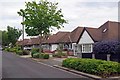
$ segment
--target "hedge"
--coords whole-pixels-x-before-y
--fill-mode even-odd
[[[32,58],[34,56],[32,55],[39,52],[39,48],[32,48],[31,53]]]
[[[97,42],[95,43],[93,49],[93,51],[96,55],[97,53],[100,54],[119,54],[120,52],[120,42],[118,41],[100,41],[102,42]]]
[[[22,50],[18,50],[17,52],[16,50],[16,54],[21,55],[23,54],[23,51]]]
[[[64,60],[63,59],[62,66],[64,67],[71,68],[79,71],[88,73],[96,75],[103,77],[108,77],[115,74],[119,74],[120,76],[120,63],[109,61],[99,60],[93,59],[89,59],[85,58],[87,59],[83,58],[85,59],[77,58],[68,58]]]
[[[35,53],[34,55],[33,53],[33,58],[38,58],[45,59],[49,59],[49,54],[41,53]]]

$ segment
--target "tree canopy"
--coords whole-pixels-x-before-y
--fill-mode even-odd
[[[7,26],[7,31],[2,31],[2,44],[3,46],[7,46],[11,43],[13,45],[15,45],[16,41],[17,41],[21,34],[21,30],[13,28],[14,27]]]
[[[63,13],[62,15],[62,10],[57,8],[58,3],[55,3],[49,2],[46,0],[40,0],[40,2],[38,3],[34,1],[30,2],[26,2],[26,6],[25,4],[26,8],[24,9],[19,9],[21,10],[17,13],[21,16],[24,17],[24,22],[23,20],[22,24],[25,25],[25,29],[27,34],[30,36],[38,36],[38,35],[42,36],[50,33],[51,32],[50,29],[54,27],[57,27],[55,28],[59,29],[64,26],[63,25],[64,23],[68,23],[67,22],[64,18]]]
[[[2,31],[2,45],[4,46],[8,46],[9,44],[7,31]]]

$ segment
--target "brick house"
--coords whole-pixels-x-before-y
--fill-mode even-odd
[[[55,34],[51,35],[46,39],[48,40],[44,40],[43,39],[42,44],[44,50],[52,51],[56,50],[60,43],[61,44],[62,44],[64,49],[71,49],[73,52],[75,56],[83,57],[87,58],[91,58],[95,55],[92,55],[93,49],[93,44],[96,42],[107,40],[113,40],[120,41],[119,25],[120,23],[118,22],[108,21],[106,22],[98,28],[82,27],[78,27],[71,32],[59,32]],[[40,41],[39,38],[36,38],[28,40],[28,42],[24,42],[25,46],[29,46],[36,47],[34,46],[38,47]]]

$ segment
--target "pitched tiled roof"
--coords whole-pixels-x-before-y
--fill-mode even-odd
[[[59,32],[57,33],[52,35],[48,37],[49,38],[45,41],[43,42],[46,43],[57,43],[61,42],[61,38],[69,32]]]
[[[80,39],[79,38],[81,35],[83,31],[84,27],[78,27],[72,31],[70,35],[71,40],[72,42],[76,42]]]
[[[25,41],[20,40],[22,41],[17,41],[16,44],[21,45],[35,45],[33,44],[37,45],[38,44],[39,45],[41,40],[42,43],[42,39],[44,41],[42,38],[38,37],[35,38],[25,39],[23,40]]]
[[[29,39],[24,39],[24,41],[20,40],[22,41],[17,41],[16,44],[19,45],[28,45]]]
[[[65,35],[60,38],[62,39],[59,39],[59,42],[62,43],[70,43],[71,41],[70,36],[70,32],[66,32],[66,34]]]
[[[55,34],[49,36],[47,40],[42,38],[36,37],[38,38],[31,38],[30,40],[26,39],[23,41],[25,42],[19,41],[16,43],[22,45],[24,42],[24,45],[26,45],[39,44],[40,42],[45,43],[50,43],[48,44],[55,43],[64,43],[62,42],[67,43],[73,42],[71,43],[77,43],[80,38],[81,37],[84,30],[86,30],[94,41],[110,40],[117,40],[119,39],[120,41],[120,33],[118,31],[120,28],[120,22],[107,21],[107,22],[102,25],[98,28],[82,27],[78,27],[71,32],[59,32]]]
[[[95,28],[85,27],[85,28],[90,35],[92,39],[96,42],[97,41],[101,41],[101,34],[99,30],[97,29],[99,28]]]

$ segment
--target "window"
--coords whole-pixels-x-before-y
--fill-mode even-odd
[[[107,30],[108,29],[104,29],[103,32],[106,32]]]
[[[88,53],[92,52],[92,44],[83,44],[82,47],[82,53]]]

